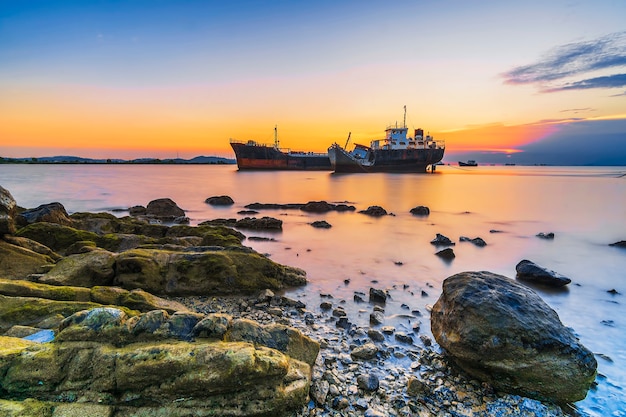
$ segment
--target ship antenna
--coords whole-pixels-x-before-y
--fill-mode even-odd
[[[275,125],[274,134],[274,145],[276,149],[279,149],[279,143],[277,135],[277,125]]]
[[[350,139],[351,133],[350,131],[349,134],[347,138],[346,143],[344,147],[344,149],[346,149],[348,145]]]
[[[404,118],[403,127],[406,128],[406,105],[404,105]]]

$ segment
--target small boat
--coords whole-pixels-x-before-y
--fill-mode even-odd
[[[465,162],[460,161],[458,162],[459,166],[470,167],[474,167],[478,166],[477,162],[474,160],[467,160],[469,161]]]
[[[385,138],[371,141],[369,146],[354,143],[354,149],[348,152],[347,148],[350,136],[343,147],[336,143],[329,147],[328,152],[332,169],[337,173],[369,173],[374,172],[425,173],[429,167],[434,172],[436,164],[443,159],[445,147],[444,141],[435,141],[431,135],[424,135],[423,129],[415,129],[413,137],[407,137],[408,129],[406,125],[406,106],[404,106],[404,124],[399,127],[397,123],[393,126],[386,127]]]
[[[277,133],[277,126],[274,129],[274,144],[261,144],[253,140],[244,141],[230,140],[230,144],[235,154],[239,171],[240,170],[331,170],[331,164],[327,153],[322,153],[295,151],[280,148]]]

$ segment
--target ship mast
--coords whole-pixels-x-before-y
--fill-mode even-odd
[[[279,149],[279,143],[277,135],[277,125],[275,125],[274,132],[274,145],[276,149]]]
[[[406,105],[404,105],[404,113],[403,128],[406,128]]]

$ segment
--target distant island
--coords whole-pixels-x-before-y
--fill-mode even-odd
[[[51,157],[10,158],[4,157],[0,157],[0,164],[236,164],[236,160],[227,158],[212,156],[198,156],[191,159],[174,158],[170,159],[146,158],[141,158],[129,160],[119,159],[95,159],[72,156],[53,156]]]

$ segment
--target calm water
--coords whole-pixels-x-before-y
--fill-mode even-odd
[[[69,212],[88,211],[94,212],[143,205],[156,198],[169,197],[186,210],[194,225],[207,219],[241,217],[235,213],[250,203],[304,203],[310,201],[348,202],[360,210],[377,204],[395,215],[375,218],[354,212],[315,215],[293,210],[264,210],[260,214],[279,218],[284,221],[282,233],[245,232],[247,236],[274,237],[274,241],[244,243],[282,263],[306,269],[310,284],[286,294],[303,300],[312,311],[319,308],[321,294],[332,294],[336,304],[342,299],[352,321],[367,327],[370,306],[353,302],[354,291],[368,292],[370,287],[389,288],[393,301],[386,306],[387,323],[411,330],[403,304],[423,312],[422,331],[429,334],[428,308],[439,296],[442,281],[454,273],[469,270],[487,270],[514,278],[516,263],[525,258],[569,277],[574,281],[566,291],[537,290],[546,302],[557,311],[564,324],[574,329],[584,345],[599,355],[599,384],[578,407],[582,414],[594,416],[626,416],[626,402],[623,391],[626,379],[626,250],[607,246],[626,237],[626,168],[523,167],[519,166],[464,168],[442,165],[434,175],[406,174],[333,175],[327,172],[238,172],[235,166],[212,166],[0,165],[0,184],[10,191],[20,206],[31,207],[55,201],[61,202]],[[454,261],[446,263],[433,254],[439,249],[429,243],[438,232],[456,241]],[[225,194],[235,199],[234,207],[218,208],[204,204],[206,197]],[[408,211],[419,204],[430,207],[431,215],[421,219]],[[460,236],[484,238],[488,246],[479,248],[470,243],[458,241]],[[316,230],[308,223],[324,219],[334,227]],[[556,238],[550,241],[535,237],[538,232],[555,232]],[[607,292],[611,288],[620,292],[616,296]]]

